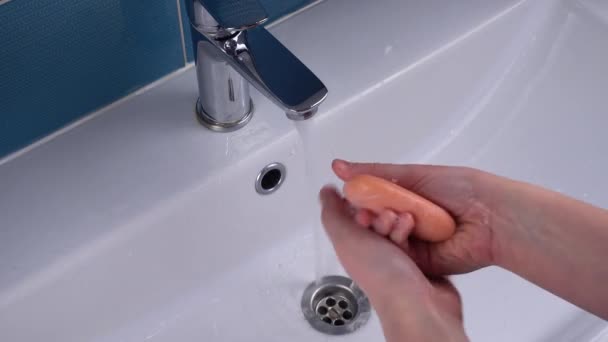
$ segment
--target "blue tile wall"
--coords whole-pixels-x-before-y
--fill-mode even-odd
[[[0,158],[41,138],[85,115],[114,101],[179,68],[184,66],[183,43],[180,32],[177,1],[171,0],[150,0],[144,1],[122,0],[13,0],[0,6]],[[311,0],[260,0],[273,19],[284,15]],[[190,62],[192,57],[189,28],[183,29],[186,36],[185,42]],[[184,12],[184,26],[188,20]]]

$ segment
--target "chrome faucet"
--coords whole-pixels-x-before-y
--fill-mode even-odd
[[[313,116],[321,103],[327,96],[327,88],[307,67],[261,25],[268,20],[267,13],[257,0],[185,0],[191,25],[199,92],[196,110],[200,122],[213,131],[232,131],[242,127],[252,118],[254,105],[250,97],[248,83],[252,84],[263,94],[284,110],[288,118],[294,120],[304,120]]]

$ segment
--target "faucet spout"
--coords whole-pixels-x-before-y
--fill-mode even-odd
[[[313,72],[260,24],[266,20],[265,12],[255,0],[190,0],[188,12],[191,21],[200,98],[196,108],[201,122],[211,129],[218,131],[229,131],[241,127],[249,121],[253,112],[253,104],[250,99],[248,85],[251,84],[284,111],[290,120],[305,120],[313,116],[326,97],[328,92],[326,87]],[[230,13],[229,8],[241,8],[240,14]],[[237,4],[242,7],[230,7],[228,3]]]

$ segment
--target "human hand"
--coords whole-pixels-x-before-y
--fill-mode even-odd
[[[457,225],[455,234],[448,240],[436,244],[409,238],[409,231],[415,228],[415,218],[407,213],[383,212],[377,217],[363,210],[357,212],[354,217],[358,223],[390,239],[411,257],[425,275],[438,276],[469,272],[490,265],[500,266],[577,305],[601,317],[608,318],[608,297],[602,285],[608,281],[608,263],[606,263],[608,238],[608,211],[543,188],[522,182],[512,180],[470,168],[422,165],[400,165],[352,163],[336,160],[332,166],[336,174],[345,182],[357,174],[368,174],[394,181],[399,185],[424,197],[448,211],[454,219]]]
[[[361,227],[354,219],[346,201],[340,197],[334,189],[324,188],[320,195],[323,208],[322,215],[323,224],[334,246],[337,256],[348,273],[368,296],[380,318],[387,341],[467,341],[463,327],[460,298],[452,284],[445,278],[428,279],[405,252],[398,246],[382,236],[368,229]]]
[[[356,221],[363,226],[370,226],[379,234],[389,238],[411,256],[424,273],[428,275],[443,275],[469,272],[485,266],[494,264],[499,248],[495,239],[495,230],[504,220],[496,214],[498,205],[491,194],[497,191],[498,181],[483,172],[468,168],[420,165],[402,165],[353,163],[337,160],[331,165],[337,176],[346,181],[358,174],[369,174],[389,180],[428,199],[448,211],[453,217],[457,225],[455,234],[445,242],[433,243],[408,238],[410,232],[415,225],[415,218],[409,213],[398,214],[388,210],[377,216],[367,210],[358,210],[355,216]]]

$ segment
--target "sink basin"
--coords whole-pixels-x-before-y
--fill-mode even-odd
[[[0,341],[300,341],[382,341],[379,319],[373,313],[368,323],[350,335],[329,337],[311,329],[300,311],[300,296],[315,276],[318,255],[322,255],[322,274],[344,274],[326,240],[319,241],[318,214],[312,214],[310,189],[335,180],[328,170],[332,157],[371,161],[467,165],[539,184],[600,206],[608,207],[607,165],[602,148],[608,144],[604,129],[608,124],[608,65],[608,4],[601,0],[556,1],[548,0],[384,1],[381,7],[367,1],[332,0],[324,2],[275,26],[270,30],[327,84],[331,94],[316,117],[305,123],[310,133],[305,147],[290,120],[256,91],[252,95],[257,107],[253,121],[237,132],[222,134],[209,132],[196,123],[193,109],[197,94],[194,69],[183,70],[159,84],[83,121],[80,125],[0,165]],[[600,341],[606,322],[499,268],[489,268],[452,278],[463,296],[465,327],[472,341]],[[272,162],[285,164],[287,172],[282,188],[269,195],[258,195],[253,184],[259,171]],[[314,172],[311,181],[305,176],[307,164]]]

